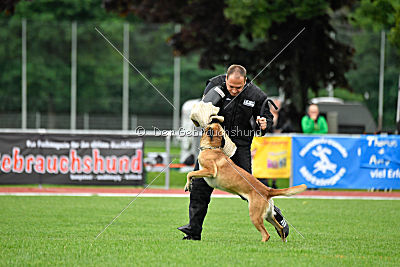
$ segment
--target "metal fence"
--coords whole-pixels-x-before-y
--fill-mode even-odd
[[[186,100],[200,97],[207,79],[215,75],[215,71],[198,69],[198,55],[193,55],[183,58],[175,57],[168,39],[175,31],[176,25],[168,24],[164,25],[137,23],[128,23],[116,20],[101,22],[96,21],[84,22],[63,21],[57,22],[26,20],[13,17],[7,20],[0,20],[0,39],[5,40],[0,47],[0,128],[93,129],[132,129],[136,125],[141,125],[147,128],[154,126],[164,129],[178,128],[180,107]],[[185,93],[180,93],[180,87],[191,88]]]
[[[181,58],[175,57],[168,39],[177,29],[177,25],[161,25],[138,23],[126,23],[116,20],[99,22],[95,21],[82,22],[64,21],[33,21],[13,17],[0,20],[0,37],[3,41],[0,47],[0,128],[94,129],[132,129],[137,124],[149,129],[153,126],[163,129],[176,129],[179,124],[180,107],[187,100],[200,97],[207,79],[224,71],[223,66],[214,71],[198,69],[198,55],[185,56]],[[378,121],[378,111],[383,112],[383,128],[395,127],[396,105],[400,67],[398,53],[393,45],[386,41],[384,45],[385,53],[383,82],[379,80],[380,66],[381,34],[338,27],[337,38],[352,45],[356,49],[354,58],[357,68],[348,72],[347,77],[351,86],[373,114],[375,120]],[[135,67],[130,66],[121,54],[125,55]],[[267,92],[271,95],[271,85],[267,83]],[[179,88],[185,88],[185,93],[179,93]],[[378,100],[382,93],[384,99]],[[334,96],[343,97],[334,92]]]
[[[400,59],[399,50],[390,41],[389,33],[384,31],[378,32],[359,30],[349,27],[337,27],[337,33],[336,38],[340,41],[349,45],[355,49],[353,60],[355,64],[355,68],[347,72],[346,76],[354,93],[358,94],[358,101],[362,101],[373,115],[379,129],[383,131],[395,132],[396,123],[399,119],[399,115],[396,116],[400,107],[396,101],[400,101]]]
[[[113,115],[102,115],[85,113],[85,114],[76,116],[76,129],[80,129],[87,130],[91,129],[96,130],[121,130],[122,126],[122,117]],[[70,129],[70,114],[54,114],[50,115],[37,112],[35,113],[28,113],[27,120],[27,128],[32,129]],[[133,130],[140,126],[147,130],[152,130],[156,129],[165,130],[170,130],[173,126],[173,120],[171,116],[162,116],[130,115],[128,123],[128,129]],[[21,128],[21,113],[2,113],[0,116],[0,128],[12,128],[16,129]]]

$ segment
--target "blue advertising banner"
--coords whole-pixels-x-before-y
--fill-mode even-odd
[[[326,136],[293,136],[292,144],[293,170],[293,185],[305,184],[310,188],[335,188],[358,189],[367,189],[371,188],[380,189],[400,189],[400,136],[392,136],[365,135],[357,137],[341,137],[325,135]]]

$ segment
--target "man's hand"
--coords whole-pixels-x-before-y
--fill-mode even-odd
[[[261,129],[261,130],[265,130],[267,126],[267,122],[265,117],[257,116],[256,122],[257,122]]]
[[[315,123],[317,121],[318,113],[316,114],[311,114],[310,117]]]

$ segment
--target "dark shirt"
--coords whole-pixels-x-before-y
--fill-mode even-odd
[[[218,114],[224,117],[224,122],[221,124],[234,143],[238,146],[250,146],[256,129],[263,135],[271,130],[272,124],[273,116],[268,107],[265,108],[264,114],[260,114],[262,105],[267,96],[261,89],[252,83],[246,82],[245,89],[236,97],[231,96],[226,87],[225,81],[226,75],[220,75],[215,77],[214,77],[207,81],[207,85],[204,91],[204,95],[206,95],[208,91],[217,86],[221,86],[221,88],[225,94],[225,97],[216,105],[221,108]],[[267,129],[262,132],[258,126],[254,130],[251,120],[255,121],[258,115],[267,118]]]

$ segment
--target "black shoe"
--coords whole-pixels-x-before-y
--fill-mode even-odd
[[[283,232],[285,239],[289,234],[289,226],[286,220],[284,219],[280,210],[278,207],[274,206],[274,209],[276,213],[275,216],[275,218],[278,222],[283,228]],[[282,238],[282,237],[279,230],[278,232],[278,229],[276,229],[277,232],[280,237]]]
[[[181,240],[195,240],[199,241],[202,239],[200,237],[196,236],[187,235]]]
[[[189,224],[176,228],[181,231],[187,235],[182,239],[185,240],[201,240],[201,237],[202,236],[193,234],[191,230],[191,226]]]
[[[181,231],[187,235],[192,235],[191,228],[192,227],[188,224],[183,226],[176,228]]]

